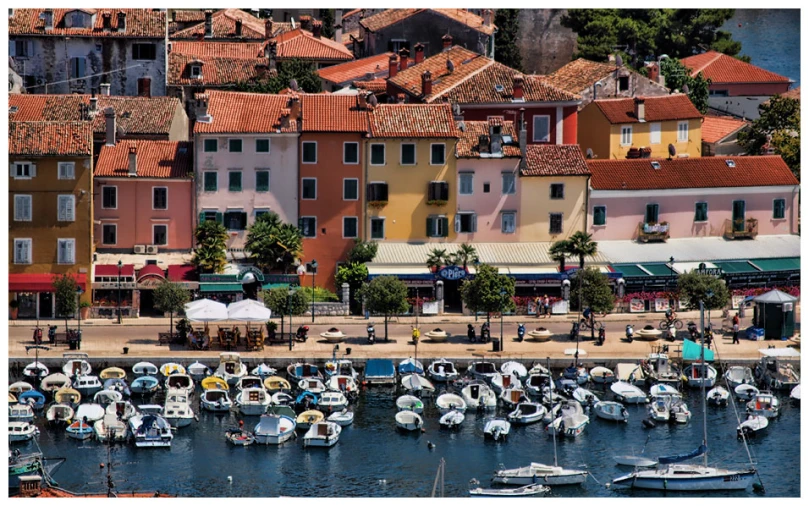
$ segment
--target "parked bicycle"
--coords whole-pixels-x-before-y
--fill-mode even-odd
[[[590,321],[584,318],[582,318],[580,322],[580,330],[583,331],[592,328],[596,330],[599,330],[603,328],[603,323],[599,321],[593,320],[591,325]]]
[[[678,330],[683,329],[683,321],[678,318],[674,318],[673,320],[669,320],[665,317],[659,324],[659,330],[665,330],[671,327],[673,327]]]

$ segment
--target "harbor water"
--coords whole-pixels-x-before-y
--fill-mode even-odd
[[[734,40],[742,43],[741,55],[750,56],[752,64],[796,81],[793,87],[800,86],[800,9],[736,9],[734,16],[725,23],[721,29],[730,32]]]

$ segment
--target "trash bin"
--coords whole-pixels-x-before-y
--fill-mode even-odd
[[[73,340],[70,340],[68,344],[69,344],[69,349],[72,350],[77,350],[77,341]]]
[[[495,338],[493,339],[492,340],[492,346],[493,344],[492,351],[495,352],[499,352],[502,350],[501,346],[501,342],[499,338]]]

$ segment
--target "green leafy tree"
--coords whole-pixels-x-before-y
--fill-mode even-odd
[[[699,309],[699,303],[701,299],[704,303],[706,309],[719,309],[725,307],[730,299],[730,294],[726,285],[719,279],[713,276],[692,271],[692,272],[681,274],[678,278],[678,284],[677,286],[680,302],[686,302],[690,310],[694,310]],[[712,296],[708,297],[708,292],[713,292]]]
[[[684,90],[684,86],[688,86],[688,97],[699,111],[703,114],[707,113],[708,107],[709,87],[711,80],[704,77],[703,72],[699,72],[696,77],[692,77],[681,61],[675,58],[670,58],[661,60],[661,72],[664,76],[666,85],[670,90]]]
[[[352,313],[358,314],[361,306],[359,300],[359,290],[368,278],[368,271],[367,266],[363,263],[348,263],[338,267],[335,277],[335,280],[338,287],[342,287],[343,282],[349,284],[350,298],[350,304]]]
[[[255,93],[264,93],[275,94],[290,86],[290,82],[293,78],[297,83],[300,90],[306,93],[319,93],[322,89],[321,81],[317,73],[317,68],[315,64],[296,59],[292,59],[277,63],[277,70],[276,74],[264,80],[252,81],[243,81],[237,82],[234,86],[234,91],[239,91]]]
[[[780,154],[797,178],[800,179],[800,101],[791,98],[779,96],[773,96],[769,101],[759,105],[760,117],[753,122],[749,130],[738,132],[738,144],[750,155],[762,155],[769,138],[769,144],[774,149],[776,154]]]
[[[607,276],[599,271],[597,267],[587,267],[577,271],[575,275],[574,287],[571,293],[571,300],[576,301],[581,301],[580,311],[583,307],[590,307],[595,313],[605,313],[613,310],[615,302],[615,298]]]
[[[428,255],[426,262],[427,267],[432,270],[435,268],[439,268],[449,263],[449,256],[446,249],[433,248]]]
[[[354,241],[354,245],[347,255],[347,261],[350,263],[365,263],[372,262],[376,255],[378,250],[378,243],[373,241],[367,242],[357,238]]]
[[[158,286],[153,292],[154,306],[164,312],[169,312],[170,316],[170,334],[174,328],[173,319],[174,314],[184,309],[184,305],[189,301],[190,297],[189,291],[179,284],[169,281],[165,281]]]
[[[385,339],[388,342],[388,320],[389,316],[403,313],[407,311],[409,307],[407,300],[407,286],[400,280],[393,276],[380,276],[372,280],[361,288],[360,292],[365,301],[366,309],[372,313],[384,315]]]
[[[199,270],[204,273],[219,273],[223,272],[226,262],[226,251],[227,231],[223,224],[213,221],[204,221],[195,229],[196,246],[192,260],[192,264]]]
[[[497,28],[494,37],[495,54],[494,58],[497,62],[522,72],[522,61],[520,51],[517,45],[519,26],[519,9],[497,9],[494,19],[494,24]]]
[[[277,269],[289,273],[299,261],[302,255],[302,236],[298,227],[288,224],[282,223],[278,215],[274,211],[259,216],[253,225],[249,228],[244,248],[250,253],[250,257],[260,269],[267,271]]]
[[[499,274],[497,268],[482,263],[477,265],[475,277],[470,280],[465,280],[461,287],[461,296],[467,307],[476,313],[482,311],[487,312],[487,322],[490,322],[490,313],[495,312],[505,312],[515,310],[515,304],[513,300],[515,292],[515,282],[513,278]],[[501,291],[505,291],[505,295],[501,295]]]
[[[462,243],[452,257],[453,257],[453,262],[457,265],[461,265],[465,269],[467,268],[468,264],[473,262],[478,259],[476,249],[472,246],[466,243]]]
[[[596,242],[592,240],[592,235],[581,231],[576,231],[568,240],[567,252],[571,255],[579,257],[579,268],[583,269],[585,265],[585,258],[595,256],[598,252],[598,247]]]
[[[276,288],[263,292],[264,303],[274,314],[281,317],[281,336],[284,336],[284,320],[285,316],[290,316],[290,332],[292,332],[291,325],[291,316],[296,316],[304,314],[309,306],[303,290],[295,290],[293,295],[289,295],[287,288]]]
[[[55,297],[55,311],[56,315],[65,319],[66,333],[68,329],[68,318],[76,314],[77,306],[77,301],[78,295],[77,293],[78,285],[75,278],[69,274],[64,274],[60,275],[54,275],[53,282]]]
[[[560,272],[564,272],[566,265],[566,258],[569,252],[570,244],[568,240],[560,240],[553,243],[549,249],[549,254],[552,260],[559,263],[560,267]]]
[[[335,25],[335,15],[333,9],[320,9],[319,14],[320,19],[322,23],[322,27],[321,32],[323,37],[331,39],[334,37],[335,31],[334,29]]]
[[[335,293],[325,288],[319,287],[315,287],[314,292],[314,300],[317,302],[339,302],[339,297]],[[303,286],[300,290],[303,294],[306,300],[310,302],[313,300],[313,292],[312,287],[307,286]]]

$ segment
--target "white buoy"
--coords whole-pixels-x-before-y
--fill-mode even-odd
[[[227,479],[229,483],[232,483],[233,479],[232,476],[228,476]]]

